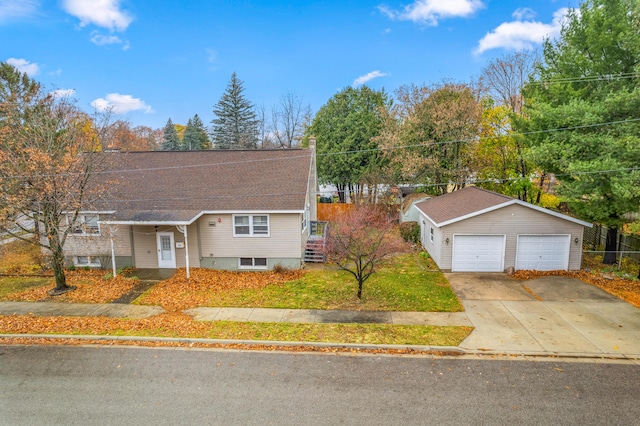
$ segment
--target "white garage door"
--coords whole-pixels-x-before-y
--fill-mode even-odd
[[[504,258],[505,235],[453,235],[452,262],[452,271],[461,272],[503,272]]]
[[[570,235],[517,235],[516,259],[515,270],[567,270],[569,261],[570,239]]]

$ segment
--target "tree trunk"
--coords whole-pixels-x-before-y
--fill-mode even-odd
[[[55,292],[65,291],[71,288],[66,284],[66,278],[64,270],[64,257],[61,250],[53,253],[52,266],[56,283]]]
[[[357,297],[360,301],[362,297],[363,285],[363,280],[359,279],[358,282],[358,288]]]
[[[607,230],[605,246],[605,251],[603,259],[603,264],[615,264],[617,256],[616,257],[617,245],[617,235],[618,231],[617,228],[611,227]]]
[[[58,233],[58,229],[50,224],[44,227],[48,235],[49,248],[52,254],[52,266],[56,283],[56,287],[50,294],[54,295],[59,294],[74,289],[66,284],[66,278],[64,270],[65,266],[64,254],[63,247],[60,241],[60,237]],[[57,222],[50,221],[55,225]]]
[[[340,203],[345,203],[345,187],[347,187],[343,184],[336,184],[336,187],[338,191],[338,195]]]

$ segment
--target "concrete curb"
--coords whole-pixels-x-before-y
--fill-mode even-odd
[[[262,346],[283,348],[285,352],[287,347],[299,347],[349,349],[368,351],[381,350],[389,350],[408,351],[401,356],[422,356],[429,355],[440,358],[457,358],[496,359],[500,357],[508,357],[512,360],[553,360],[566,362],[575,361],[629,362],[640,365],[640,354],[604,353],[600,354],[588,353],[552,353],[544,352],[472,350],[449,346],[391,345],[361,344],[314,342],[271,341],[263,340],[237,340],[138,336],[72,335],[42,334],[0,334],[0,339],[10,338],[66,340],[81,340],[106,342],[113,341],[129,343],[134,347],[136,342],[163,342],[187,345],[201,344],[218,345],[223,347],[212,349],[231,350],[251,350],[253,349],[224,348],[224,346],[242,345],[250,347],[254,345],[259,352]]]

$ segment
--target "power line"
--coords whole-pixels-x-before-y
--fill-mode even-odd
[[[575,130],[620,124],[640,122],[640,118],[630,118],[632,119],[621,120],[551,129],[547,129],[535,131],[515,133],[486,137],[481,136],[456,140],[406,145],[400,145],[388,147],[380,147],[357,150],[351,150],[315,154],[318,157],[322,157],[370,152],[387,151],[402,149],[437,146],[442,145],[475,142],[485,139],[498,139],[525,136],[563,131]],[[292,155],[280,158],[271,158],[243,160],[175,166],[170,166],[154,167],[134,169],[122,169],[98,171],[91,174],[99,175],[119,173],[130,173],[150,171],[207,167],[240,164],[258,163],[268,161],[280,161],[299,158],[305,158],[309,156],[306,152],[304,155]],[[83,175],[83,173],[63,173],[59,174],[19,175],[0,177],[6,179],[20,179],[50,177],[55,176],[66,177]],[[150,151],[153,152],[190,152],[188,151]],[[139,151],[124,152],[124,154],[134,154]],[[224,152],[235,152],[232,150]],[[255,151],[262,152],[262,150],[256,150]]]
[[[596,81],[605,82],[609,82],[617,80],[627,79],[640,78],[640,73],[636,72],[627,73],[607,74],[578,77],[574,77],[552,78],[551,79],[535,81],[527,83],[528,84],[540,85],[549,84],[560,84],[580,82],[592,82]]]

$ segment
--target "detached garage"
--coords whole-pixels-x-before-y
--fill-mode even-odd
[[[426,200],[416,205],[419,212],[422,245],[442,270],[458,272],[502,272],[511,267],[517,270],[527,269],[540,270],[575,270],[581,267],[583,228],[592,224],[503,195],[476,187],[467,187],[461,190]]]

